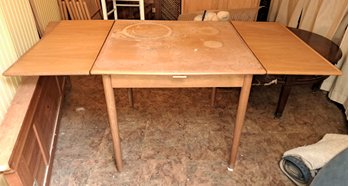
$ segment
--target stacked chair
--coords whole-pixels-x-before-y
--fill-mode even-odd
[[[101,8],[98,0],[94,0],[86,2],[86,0],[58,0],[58,2],[60,10],[61,15],[63,20],[88,20],[92,19],[98,15],[98,13],[101,18]],[[90,12],[91,8],[91,2],[92,4],[95,9],[92,13]]]
[[[114,19],[116,20],[122,18],[120,17],[127,19],[136,19],[145,20],[148,15],[152,12],[152,7],[154,3],[154,0],[101,0],[102,9],[103,13],[103,17],[105,20],[109,19],[109,15],[113,15]]]

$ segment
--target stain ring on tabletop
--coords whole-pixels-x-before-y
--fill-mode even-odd
[[[219,33],[219,30],[215,28],[211,27],[203,27],[198,29],[198,33],[208,35],[215,35]]]
[[[168,37],[172,34],[172,29],[169,27],[165,25],[156,23],[136,23],[138,24],[133,24],[126,27],[122,30],[122,34],[130,38],[139,39],[158,39]]]
[[[221,48],[223,45],[223,43],[218,41],[206,41],[202,44],[206,47],[211,48]]]

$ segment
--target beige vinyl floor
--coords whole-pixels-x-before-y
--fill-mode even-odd
[[[341,110],[336,105],[329,101],[324,93],[320,91],[312,93],[310,86],[298,86],[293,88],[282,118],[276,120],[273,114],[275,110],[281,86],[261,87],[252,87],[244,128],[242,134],[237,167],[234,172],[228,172],[226,168],[230,150],[233,129],[239,92],[238,88],[218,90],[216,106],[212,107],[210,103],[211,88],[173,89],[134,89],[134,97],[135,107],[131,108],[128,103],[127,89],[115,89],[115,93],[122,146],[124,163],[124,168],[123,172],[117,172],[114,163],[111,135],[109,128],[101,78],[96,76],[88,77],[71,77],[72,87],[67,93],[62,108],[59,133],[51,179],[51,185],[201,185],[292,185],[288,178],[280,171],[278,164],[283,152],[296,147],[314,143],[321,139],[325,133],[347,133],[346,120]]]

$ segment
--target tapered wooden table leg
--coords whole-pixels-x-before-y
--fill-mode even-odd
[[[239,144],[240,142],[240,138],[242,130],[244,123],[245,115],[247,108],[248,100],[250,92],[252,80],[252,75],[245,75],[244,77],[244,81],[243,85],[241,89],[238,106],[236,120],[233,135],[233,139],[232,144],[231,153],[228,170],[232,172],[235,166],[237,157]]]
[[[133,90],[134,89],[130,88],[128,90],[128,97],[129,103],[133,109],[134,106],[133,95]]]
[[[103,75],[103,82],[104,90],[106,101],[107,108],[109,121],[110,126],[112,135],[113,145],[115,155],[116,165],[118,171],[121,171],[123,167],[122,156],[120,140],[119,134],[119,130],[117,122],[116,104],[115,102],[114,93],[111,82],[111,76],[109,75]]]
[[[218,88],[214,87],[212,88],[211,101],[211,106],[214,107],[215,105],[216,93],[216,89]]]
[[[288,100],[292,87],[293,83],[294,85],[295,79],[296,77],[292,75],[288,75],[285,80],[285,84],[283,85],[282,86],[276,110],[275,115],[276,118],[280,118],[282,115]]]

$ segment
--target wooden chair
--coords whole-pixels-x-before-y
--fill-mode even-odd
[[[108,16],[113,13],[114,15],[114,19],[117,20],[118,18],[117,6],[118,7],[139,7],[140,20],[145,20],[145,9],[144,0],[112,0],[113,8],[112,10],[108,11],[107,10],[106,0],[101,0],[102,5],[103,17],[104,20],[108,20]]]
[[[101,8],[99,3],[98,0],[88,0],[88,2],[85,1],[87,0],[58,0],[59,7],[61,16],[63,20],[89,20],[93,18],[99,13],[100,17],[101,15]],[[93,9],[93,11],[91,15],[90,10]]]

